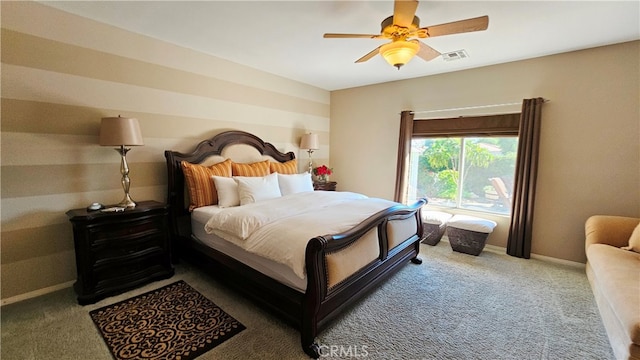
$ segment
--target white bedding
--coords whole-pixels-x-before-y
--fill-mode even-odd
[[[312,237],[345,232],[376,212],[397,204],[387,200],[367,197],[359,193],[315,191],[294,194],[232,208],[216,208],[211,211],[212,215],[204,227],[207,233],[217,235],[249,252],[256,254],[287,266],[301,279],[305,279],[305,250],[308,242]]]
[[[218,209],[216,205],[196,208],[192,213],[191,218],[193,233],[197,241],[226,255],[260,272],[281,283],[302,293],[306,291],[306,279],[300,279],[289,267],[253,253],[248,252],[236,245],[214,234],[207,234],[204,229],[206,223],[209,219]]]

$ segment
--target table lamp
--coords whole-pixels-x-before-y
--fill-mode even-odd
[[[117,206],[128,208],[132,208],[137,205],[131,198],[129,192],[130,187],[129,168],[126,159],[126,154],[131,149],[124,146],[140,146],[144,145],[138,121],[136,118],[117,117],[110,117],[102,118],[99,142],[101,146],[119,146],[115,149],[121,156],[121,163],[122,185],[125,195],[123,199]]]

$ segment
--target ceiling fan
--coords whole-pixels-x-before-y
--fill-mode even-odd
[[[418,0],[394,0],[394,14],[381,21],[381,31],[380,35],[360,34],[348,34],[328,33],[324,34],[324,38],[356,38],[389,39],[393,41],[380,46],[354,62],[358,63],[365,62],[379,53],[391,65],[399,69],[416,55],[427,62],[442,54],[436,50],[415,38],[426,38],[461,33],[487,30],[489,18],[485,16],[420,28],[419,19],[415,14],[418,4]]]

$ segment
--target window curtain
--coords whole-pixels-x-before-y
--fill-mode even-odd
[[[544,102],[544,98],[524,99],[523,102],[519,130],[519,140],[513,193],[511,221],[507,246],[507,255],[529,259],[530,257],[532,234],[534,205],[536,185],[541,116],[541,107]]]
[[[409,166],[409,160],[411,149],[411,144],[413,132],[413,124],[414,114],[410,111],[401,111],[398,153],[396,176],[396,184],[395,188],[394,201],[402,203],[406,202],[407,185]]]

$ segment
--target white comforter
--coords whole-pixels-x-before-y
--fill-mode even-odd
[[[237,207],[219,209],[205,225],[205,231],[209,234],[213,233],[251,252],[283,264],[291,268],[298,277],[305,279],[305,250],[308,242],[312,237],[345,232],[376,212],[397,204],[387,200],[367,197],[359,193],[316,191],[299,193]]]

